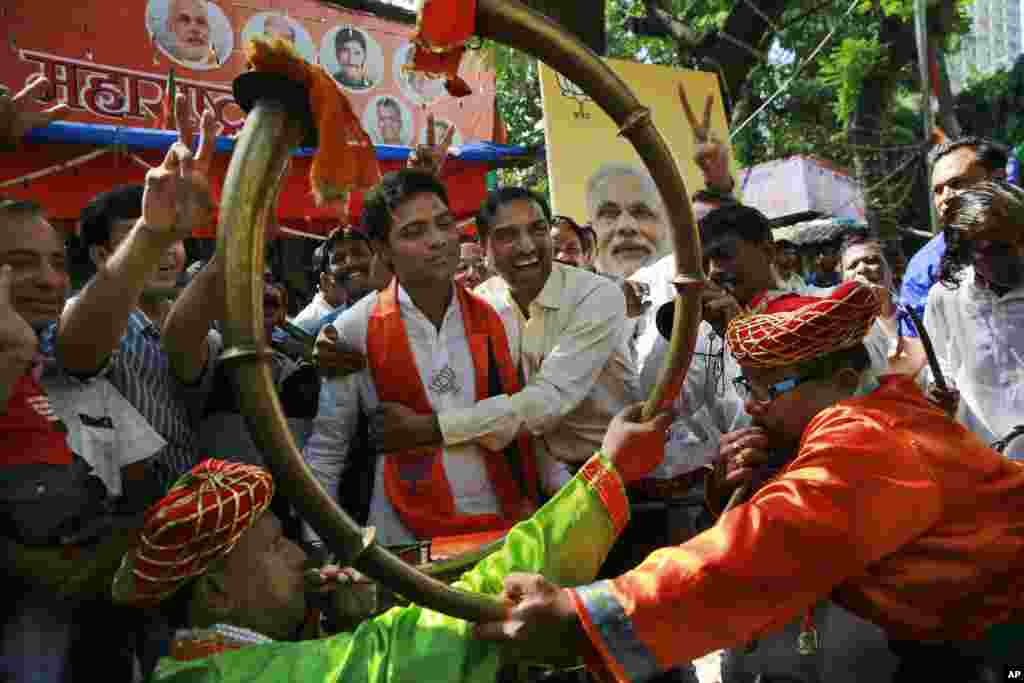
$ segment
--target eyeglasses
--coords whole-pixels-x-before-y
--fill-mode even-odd
[[[816,375],[808,375],[788,378],[770,386],[764,391],[750,383],[749,379],[741,375],[733,379],[733,384],[739,396],[743,399],[752,398],[759,403],[764,404],[770,403],[780,396],[790,392],[801,384],[820,378]]]

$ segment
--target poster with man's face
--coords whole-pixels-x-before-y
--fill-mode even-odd
[[[371,99],[364,112],[362,119],[363,127],[370,136],[373,144],[380,145],[411,146],[415,137],[413,116],[409,109],[397,96],[383,95]]]
[[[152,41],[161,52],[175,63],[190,69],[202,71],[216,69],[225,64],[230,57],[234,46],[234,31],[227,16],[217,4],[208,0],[149,0],[146,11],[146,25]]]
[[[292,44],[300,55],[307,61],[311,63],[316,63],[316,49],[313,39],[305,28],[293,18],[277,12],[262,12],[251,17],[246,23],[242,33],[242,44],[246,45],[251,38],[258,36],[271,40],[280,38]]]
[[[619,133],[619,127],[581,88],[545,65],[539,65],[553,213],[570,216],[580,224],[591,223],[598,237],[595,264],[600,271],[626,277],[670,252],[669,219],[664,204],[650,174],[628,140]],[[707,95],[713,95],[712,128],[719,139],[728,140],[728,130],[715,74],[619,60],[605,61],[630,87],[637,99],[650,109],[653,118],[685,180],[689,194],[703,187],[703,177],[694,160],[694,139],[676,92],[681,83],[693,108],[701,112]]]
[[[365,92],[375,87],[381,82],[384,72],[384,55],[379,43],[370,33],[358,27],[350,25],[338,26],[327,32],[321,42],[320,55],[321,63],[344,89],[354,92]]]

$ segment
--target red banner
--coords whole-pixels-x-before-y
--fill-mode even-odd
[[[286,37],[306,59],[323,64],[346,93],[374,143],[408,146],[424,141],[428,112],[436,116],[437,139],[443,139],[444,126],[455,125],[454,144],[493,140],[495,73],[465,65],[460,73],[474,91],[460,100],[448,95],[442,79],[426,79],[401,68],[411,56],[413,27],[301,0],[215,0],[128,0],[120,4],[104,0],[82,0],[62,6],[58,12],[44,3],[16,0],[2,15],[8,39],[0,53],[0,82],[18,91],[31,75],[42,72],[54,84],[49,98],[69,103],[72,112],[67,120],[133,127],[156,127],[169,71],[174,68],[177,92],[185,94],[193,117],[208,108],[215,112],[223,135],[237,134],[245,117],[231,96],[231,81],[245,69],[244,43],[255,34]],[[41,200],[53,219],[73,220],[92,196],[117,184],[141,182],[145,170],[140,162],[159,163],[160,154],[118,151],[40,178],[3,187],[0,192]],[[324,233],[338,221],[337,209],[314,207],[308,184],[309,159],[296,159],[279,199],[279,217],[283,224],[305,232]],[[89,152],[91,148],[75,145],[27,145],[20,154],[5,155],[0,166],[0,182],[64,164]],[[472,215],[485,194],[484,167],[455,160],[446,165],[445,179],[456,215]],[[228,160],[218,158],[218,175],[222,174]],[[381,166],[386,171],[401,165],[391,161]]]
[[[448,96],[442,79],[427,79],[401,68],[411,56],[413,27],[385,21],[371,15],[326,7],[316,2],[296,0],[254,0],[245,3],[225,0],[128,0],[119,4],[103,0],[81,0],[63,5],[55,15],[53,4],[15,0],[3,15],[7,43],[0,52],[0,81],[16,90],[31,74],[44,73],[56,87],[52,95],[72,106],[71,120],[140,127],[154,127],[168,72],[174,67],[179,91],[186,93],[194,117],[207,107],[214,110],[225,134],[236,133],[244,115],[231,99],[231,80],[245,69],[244,43],[256,34],[286,37],[308,61],[320,63],[338,80],[375,144],[412,145],[425,139],[427,112],[434,113],[438,127],[455,125],[455,144],[493,140],[494,73],[465,66],[460,74],[474,91],[463,100]]]

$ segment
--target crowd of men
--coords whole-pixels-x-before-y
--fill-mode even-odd
[[[386,175],[366,197],[359,223],[334,229],[317,252],[317,293],[295,318],[287,319],[288,290],[268,275],[262,301],[274,383],[296,441],[319,484],[383,545],[401,548],[467,535],[506,543],[459,579],[465,589],[498,595],[510,605],[504,621],[474,625],[413,605],[380,612],[381,595],[356,571],[328,564],[322,540],[280,495],[246,423],[230,371],[221,363],[225,268],[218,254],[186,278],[183,239],[211,221],[212,116],[203,115],[197,131],[181,108],[178,141],[139,186],[110,188],[81,209],[80,237],[97,273],[72,297],[64,237],[46,220],[46,207],[22,200],[0,199],[0,432],[0,539],[5,551],[4,614],[0,629],[0,672],[13,681],[124,680],[486,680],[524,674],[515,661],[543,664],[564,680],[578,680],[580,660],[598,680],[696,681],[692,659],[723,649],[722,680],[985,680],[1024,650],[1024,465],[1024,294],[1024,191],[1005,181],[1006,150],[992,141],[964,137],[931,151],[932,187],[942,230],[900,271],[892,245],[864,228],[852,229],[813,256],[773,239],[771,221],[733,196],[725,147],[713,140],[698,147],[707,188],[693,195],[707,275],[694,360],[670,411],[643,422],[637,403],[650,393],[668,353],[676,275],[665,205],[646,170],[620,165],[601,167],[586,181],[588,217],[553,216],[544,197],[521,187],[492,190],[476,217],[476,238],[463,235],[437,172],[445,147],[420,149],[411,167]],[[0,106],[0,142],[16,146],[22,132],[64,112],[32,110],[40,79]]]

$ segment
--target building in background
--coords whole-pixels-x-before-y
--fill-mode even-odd
[[[1000,69],[1009,69],[1022,51],[1022,41],[1021,0],[976,0],[967,8],[972,21],[969,33],[962,38],[961,49],[958,54],[949,56],[949,74],[954,93],[964,87],[972,76],[990,74]]]

